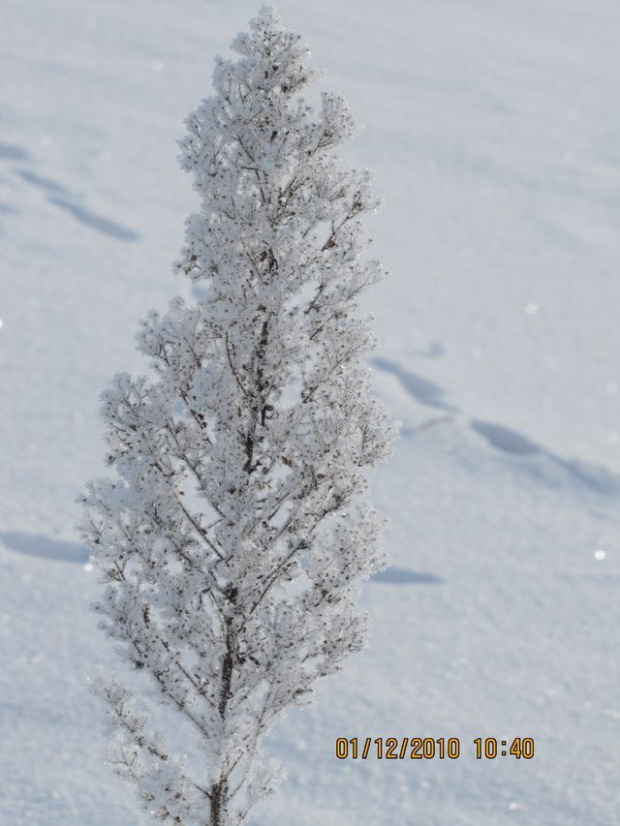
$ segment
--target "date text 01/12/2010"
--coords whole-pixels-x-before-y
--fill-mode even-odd
[[[456,759],[462,756],[460,738],[423,738],[415,737],[361,738],[337,738],[335,750],[337,759],[367,759],[372,756],[381,759]],[[474,748],[473,753],[477,759],[492,759],[511,756],[520,759],[530,759],[534,757],[535,751],[534,739],[530,737],[517,737],[509,741],[489,737],[473,739]]]

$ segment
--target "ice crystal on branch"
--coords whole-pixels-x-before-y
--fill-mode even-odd
[[[137,342],[155,370],[152,379],[118,375],[102,400],[114,477],[88,484],[84,533],[106,585],[98,605],[104,626],[135,667],[149,677],[157,698],[190,724],[203,753],[198,772],[166,746],[166,733],[152,730],[148,698],[136,699],[114,680],[100,685],[116,729],[115,766],[135,783],[145,805],[157,820],[188,826],[231,826],[245,822],[250,806],[273,789],[277,771],[261,761],[260,741],[287,705],[307,703],[315,680],[337,670],[342,660],[365,643],[367,619],[354,607],[360,582],[382,563],[377,546],[378,522],[366,499],[368,469],[388,453],[391,432],[371,392],[365,358],[373,344],[370,322],[356,311],[357,296],[381,277],[380,264],[363,256],[366,245],[361,216],[376,207],[367,173],[341,169],[334,150],[355,128],[342,97],[324,92],[318,113],[299,95],[312,79],[307,48],[297,35],[284,29],[271,7],[264,7],[247,32],[234,39],[235,61],[217,59],[213,95],[188,117],[180,163],[193,176],[201,209],[187,220],[186,244],[177,268],[206,287],[205,297],[192,307],[175,298],[164,317],[152,311],[143,323]]]

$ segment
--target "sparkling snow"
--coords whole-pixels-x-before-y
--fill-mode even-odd
[[[268,748],[290,771],[277,797],[256,813],[255,826],[616,826],[620,822],[619,739],[620,533],[620,297],[619,4],[614,0],[506,3],[387,0],[379,5],[281,0],[281,16],[311,44],[315,66],[326,70],[320,86],[344,93],[365,130],[344,152],[348,163],[372,169],[384,206],[370,222],[375,252],[391,274],[368,299],[381,341],[372,361],[375,390],[401,424],[396,453],[376,476],[373,499],[390,521],[386,536],[393,567],[366,586],[362,598],[373,619],[372,646],[319,688],[312,708],[289,714],[269,739]],[[0,822],[9,826],[135,826],[143,823],[130,789],[106,766],[100,707],[86,683],[100,661],[113,668],[115,653],[88,610],[98,585],[73,528],[85,479],[105,473],[98,396],[117,370],[144,371],[133,344],[139,318],[188,286],[170,273],[195,196],[176,159],[184,118],[209,91],[213,62],[258,8],[254,2],[72,0],[6,0],[1,33],[0,172],[1,348],[0,621]],[[333,748],[340,737],[459,737],[460,759],[337,761]],[[534,737],[535,758],[476,760],[473,739]]]

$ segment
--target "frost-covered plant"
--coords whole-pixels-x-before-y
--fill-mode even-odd
[[[175,298],[165,316],[150,312],[137,338],[156,373],[151,380],[119,374],[102,398],[114,478],[89,483],[83,532],[106,588],[96,607],[107,631],[148,679],[153,691],[139,699],[113,679],[101,685],[117,734],[115,760],[118,770],[134,782],[145,806],[156,819],[176,824],[226,826],[245,822],[250,806],[273,789],[277,771],[261,762],[260,741],[286,706],[307,703],[315,680],[337,670],[342,659],[365,644],[367,620],[355,607],[360,582],[382,563],[377,547],[378,521],[363,495],[368,488],[367,469],[387,454],[392,432],[371,393],[364,359],[373,344],[369,320],[356,314],[358,294],[380,278],[381,265],[362,256],[366,245],[360,217],[375,206],[367,173],[341,170],[333,151],[355,128],[342,97],[323,93],[318,114],[298,94],[312,79],[307,49],[297,35],[284,29],[270,6],[264,7],[247,32],[234,39],[237,61],[216,60],[214,91],[187,120],[188,134],[182,142],[181,166],[193,175],[202,206],[187,222],[186,246],[177,268],[207,288],[195,306]],[[167,706],[193,729],[201,758],[192,765],[168,746],[165,733],[154,732],[153,713],[157,704]]]

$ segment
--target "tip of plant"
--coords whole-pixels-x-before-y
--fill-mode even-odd
[[[257,22],[267,25],[277,25],[281,24],[281,20],[274,3],[270,2],[264,2],[260,8]]]

